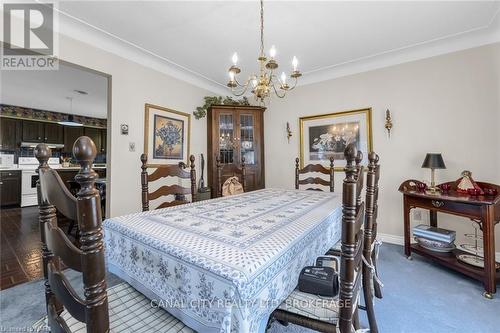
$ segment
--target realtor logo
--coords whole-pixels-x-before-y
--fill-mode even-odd
[[[58,64],[55,52],[55,42],[54,33],[55,29],[54,5],[45,3],[4,3],[3,8],[3,36],[1,69],[8,70],[46,70],[57,69]]]

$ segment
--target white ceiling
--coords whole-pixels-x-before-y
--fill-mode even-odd
[[[107,78],[98,74],[60,63],[58,70],[36,71],[2,71],[0,77],[1,86],[0,93],[0,103],[51,111],[101,118],[107,118]],[[78,94],[75,90],[86,91],[87,95]],[[73,106],[71,111],[70,101],[67,97],[73,98]]]
[[[331,1],[265,1],[265,36],[266,50],[273,44],[278,48],[277,57],[282,69],[289,71],[292,56],[297,55],[304,75],[302,82],[311,83],[335,77],[485,44],[500,40],[500,26],[498,16],[500,1],[488,1],[455,2],[449,1],[381,2]],[[226,92],[227,72],[233,52],[237,51],[241,60],[242,74],[244,78],[257,68],[256,58],[259,48],[259,1],[158,1],[150,2],[128,1],[62,1],[59,5],[61,21],[61,32],[153,67],[216,92]]]

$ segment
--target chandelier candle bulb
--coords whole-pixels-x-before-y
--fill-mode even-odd
[[[294,56],[292,60],[293,70],[295,72],[297,72],[298,64],[298,60],[296,56]]]
[[[275,58],[276,54],[276,49],[274,45],[273,44],[270,50],[270,58],[273,59]]]
[[[238,56],[236,52],[235,52],[232,57],[232,61],[234,66],[236,66],[238,61]]]

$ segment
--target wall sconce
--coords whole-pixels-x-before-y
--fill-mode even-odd
[[[287,136],[288,144],[290,141],[291,136],[292,138],[292,132],[290,128],[289,122],[286,123],[286,128]]]
[[[388,134],[389,139],[390,138],[391,132],[391,130],[393,126],[390,110],[388,108],[386,111],[385,124],[385,128]]]

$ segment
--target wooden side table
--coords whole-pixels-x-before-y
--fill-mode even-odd
[[[496,270],[495,253],[495,243],[494,230],[495,226],[500,220],[500,186],[486,183],[477,183],[482,189],[491,188],[496,189],[499,194],[495,196],[471,196],[457,192],[455,182],[448,182],[452,189],[447,193],[429,194],[425,192],[418,192],[416,185],[421,182],[415,180],[407,180],[400,185],[399,190],[403,195],[404,215],[404,239],[405,243],[404,250],[407,257],[411,258],[413,252],[429,258],[447,267],[460,272],[470,277],[483,282],[485,290],[483,294],[486,298],[492,298],[496,291],[496,283],[500,282],[500,270]],[[445,213],[469,218],[479,223],[483,234],[484,261],[485,265],[484,269],[463,263],[457,260],[457,255],[469,253],[458,248],[449,253],[441,253],[428,250],[415,243],[411,244],[410,213],[412,208],[421,208],[430,210],[430,225],[437,228],[437,212]]]

